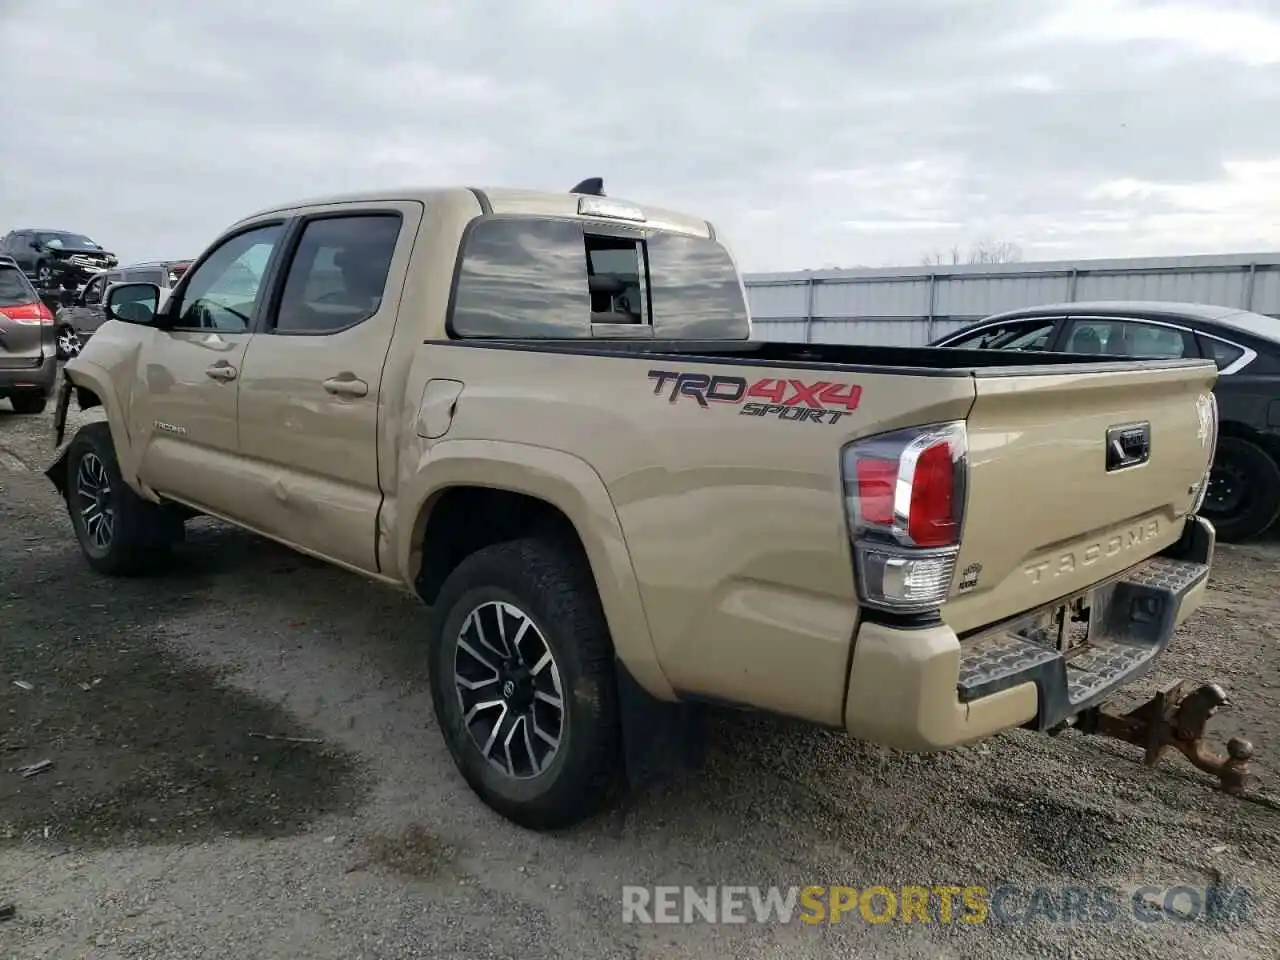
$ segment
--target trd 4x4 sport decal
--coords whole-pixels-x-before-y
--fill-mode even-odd
[[[861,386],[824,381],[807,382],[793,379],[766,378],[750,381],[742,377],[664,370],[650,370],[647,375],[654,383],[654,395],[664,395],[673,404],[683,399],[694,401],[702,408],[709,408],[712,403],[737,405],[741,415],[768,417],[795,422],[835,423],[856,409],[860,400]]]

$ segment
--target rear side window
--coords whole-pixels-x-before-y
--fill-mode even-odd
[[[745,339],[749,336],[748,312],[740,281],[726,248],[712,240],[632,227],[605,227],[582,221],[524,217],[490,217],[474,222],[462,247],[449,329],[454,336],[524,339],[556,339],[639,335],[666,338]]]
[[[22,305],[34,302],[39,299],[36,292],[19,269],[6,265],[0,265],[0,307]]]
[[[1244,356],[1244,349],[1231,343],[1204,336],[1198,336],[1204,356],[1214,359],[1217,369],[1222,370],[1230,366]]]
[[[382,213],[312,219],[304,228],[291,262],[277,314],[275,331],[285,333],[332,333],[354,326],[374,316],[381,307],[401,224],[400,215]]]

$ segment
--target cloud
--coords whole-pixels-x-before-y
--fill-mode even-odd
[[[1049,5],[1002,0],[714,0],[678,5],[672,0],[487,0],[451,5],[389,0],[314,0],[304,5],[232,0],[159,9],[136,0],[0,0],[2,89],[31,92],[0,101],[0,124],[8,133],[0,180],[0,229],[32,224],[82,230],[130,259],[193,255],[228,223],[260,207],[331,192],[418,183],[500,184],[564,190],[584,176],[603,175],[610,193],[705,215],[726,235],[745,269],[792,269],[826,263],[916,263],[924,252],[990,238],[1020,243],[1028,256],[1079,257],[1238,250],[1279,245],[1277,203],[1267,172],[1280,158],[1280,18],[1273,2],[1076,0]]]

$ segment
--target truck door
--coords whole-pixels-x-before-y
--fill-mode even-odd
[[[210,512],[234,517],[241,498],[238,463],[237,410],[242,362],[265,291],[263,281],[284,231],[284,222],[272,222],[247,228],[222,240],[199,262],[175,301],[166,304],[166,312],[175,318],[168,329],[127,328],[143,337],[139,363],[144,384],[131,411],[131,434],[141,446],[140,476],[151,488]]]
[[[240,445],[249,489],[237,516],[264,533],[337,562],[370,572],[377,572],[376,530],[384,479],[379,476],[378,440],[383,369],[394,330],[405,270],[422,209],[421,204],[391,202],[353,209],[350,205],[302,215],[278,300],[246,353],[239,403]]]

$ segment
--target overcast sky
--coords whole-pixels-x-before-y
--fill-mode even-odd
[[[1027,259],[1275,250],[1280,241],[1280,0],[545,0],[211,0],[162,4],[140,0],[0,0],[0,232],[20,225],[65,228],[87,233],[128,260],[195,255],[225,224],[262,206],[328,192],[410,184],[498,184],[564,190],[585,176],[603,175],[608,193],[707,216],[726,234],[745,270],[918,263],[927,252],[986,239],[1018,243]]]

